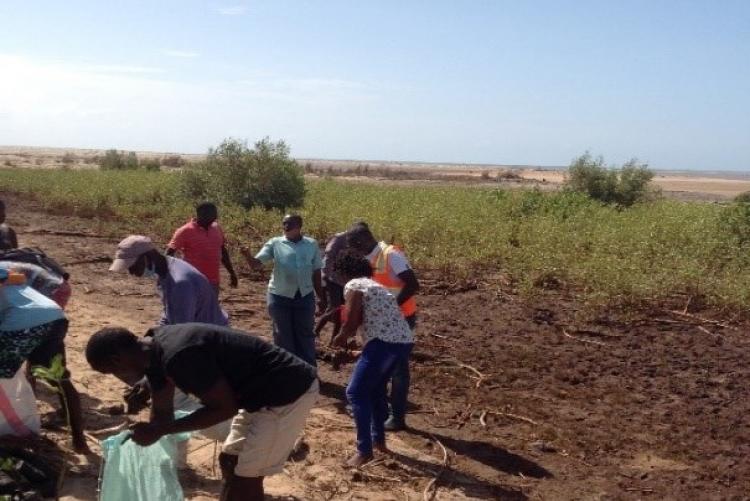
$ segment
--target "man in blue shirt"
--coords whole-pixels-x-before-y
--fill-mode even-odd
[[[221,308],[213,288],[204,275],[186,261],[161,254],[148,237],[132,234],[119,243],[113,263],[109,269],[116,272],[127,272],[135,277],[156,278],[157,287],[160,293],[163,305],[163,312],[159,324],[170,325],[195,322],[224,326],[229,324],[227,315]]]
[[[229,325],[228,316],[220,307],[215,290],[204,275],[186,261],[161,254],[148,236],[130,235],[120,242],[110,271],[123,273],[127,271],[130,275],[147,278],[154,278],[163,303],[163,310],[159,325],[173,325],[197,322],[225,327]],[[148,385],[144,383],[136,386],[124,396],[130,412],[136,412],[146,404],[150,395]],[[175,408],[183,410],[191,410],[193,404],[187,396],[178,392],[175,399]]]
[[[262,268],[264,264],[273,261],[274,265],[268,288],[268,310],[273,322],[273,333],[274,343],[292,353],[311,365],[316,366],[315,334],[314,330],[315,298],[317,294],[319,312],[324,312],[327,307],[327,301],[322,287],[321,276],[322,261],[319,247],[315,240],[302,235],[302,218],[298,215],[287,215],[282,219],[283,236],[270,238],[253,258],[247,249],[242,251],[250,266],[256,269]]]

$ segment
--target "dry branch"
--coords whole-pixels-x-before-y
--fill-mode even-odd
[[[669,310],[664,310],[673,315],[689,318],[702,323],[714,325],[727,329],[733,329],[733,327],[726,323],[710,319],[705,318],[700,316],[688,313],[684,313],[679,311]]]
[[[585,339],[580,337],[574,336],[570,334],[564,329],[562,331],[564,336],[569,338],[580,342],[592,344],[600,346],[608,346],[608,344],[603,342]]]
[[[527,417],[515,414],[497,411],[488,411],[489,414],[492,414],[506,417],[526,422],[539,427],[539,423]]]
[[[435,437],[431,435],[431,437],[441,448],[443,452],[443,457],[442,464],[441,468],[435,476],[427,485],[423,493],[423,501],[431,501],[437,493],[437,486],[433,491],[432,487],[436,485],[436,483],[442,475],[448,466],[448,453],[446,447]]]
[[[489,412],[485,410],[480,414],[479,419],[480,423],[482,427],[486,427],[487,425],[485,420],[486,416],[488,413]]]

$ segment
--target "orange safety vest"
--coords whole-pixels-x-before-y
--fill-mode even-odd
[[[379,251],[373,258],[370,263],[373,271],[372,279],[385,287],[397,298],[404,285],[403,281],[397,278],[392,278],[390,272],[390,256],[393,251],[398,249],[397,247],[380,242],[378,243]],[[409,317],[415,314],[417,310],[416,301],[414,295],[399,306],[404,317]]]

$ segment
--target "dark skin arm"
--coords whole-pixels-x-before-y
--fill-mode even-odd
[[[167,423],[174,420],[174,411],[173,404],[175,385],[170,381],[168,381],[164,388],[152,394],[152,403],[150,415],[150,421],[157,423]]]
[[[243,248],[239,250],[243,256],[246,260],[248,264],[252,269],[257,270],[263,269],[263,263],[259,260],[253,256],[249,249]]]
[[[176,249],[174,249],[170,247],[169,246],[166,250],[166,255],[172,257],[176,254]]]
[[[322,282],[321,270],[319,269],[313,271],[312,279],[315,292],[318,299],[318,314],[323,314],[327,309],[327,297],[325,291],[323,287]]]
[[[359,291],[350,291],[345,298],[345,302],[348,313],[346,320],[342,326],[341,332],[330,341],[333,346],[346,347],[348,340],[356,334],[357,330],[362,323],[363,319],[363,294]]]
[[[235,289],[238,285],[238,279],[232,264],[230,256],[227,250],[225,245],[222,245],[221,252],[221,260],[223,265],[226,269],[230,276],[230,286]]]
[[[401,305],[417,293],[419,289],[419,283],[413,270],[409,269],[397,275],[404,283],[403,287],[397,298],[398,305]]]
[[[236,397],[228,383],[224,378],[219,378],[213,386],[198,396],[202,403],[202,407],[186,417],[176,420],[152,421],[148,423],[137,423],[131,427],[133,441],[142,446],[148,446],[158,441],[162,436],[172,434],[198,430],[207,428],[226,420],[237,414],[239,407]],[[158,405],[154,401],[154,408]],[[155,394],[154,399],[158,398]]]
[[[317,323],[315,328],[315,332],[316,336],[319,336],[321,331],[325,326],[329,322],[335,322],[341,315],[341,311],[337,308],[327,311],[321,315]]]
[[[18,248],[18,245],[17,236],[15,232],[12,228],[8,227],[8,237],[10,241],[12,248]]]

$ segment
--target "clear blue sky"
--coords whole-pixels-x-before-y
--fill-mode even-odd
[[[135,2],[0,0],[0,144],[10,144],[200,152],[228,137],[285,139],[298,157],[563,165],[587,149],[617,164],[635,156],[659,169],[750,170],[750,1],[406,1],[293,1],[207,2],[176,0]]]

